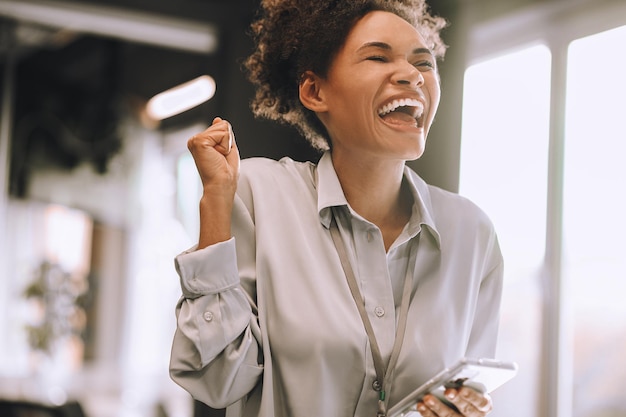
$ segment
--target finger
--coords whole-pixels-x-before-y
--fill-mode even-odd
[[[419,401],[417,404],[417,409],[421,416],[424,417],[437,417],[437,415],[425,405],[423,401]]]
[[[468,387],[463,387],[457,391],[454,389],[448,389],[445,393],[446,398],[457,407],[462,414],[466,416],[483,416],[490,412],[492,409],[491,397],[489,395],[480,393]]]
[[[228,155],[231,151],[234,141],[234,133],[231,124],[227,121],[219,117],[215,117],[210,128],[206,130],[211,132],[212,136],[216,142],[215,148],[219,151],[224,155]],[[213,136],[216,134],[220,136]]]
[[[234,135],[230,126],[230,123],[220,118],[215,118],[212,125],[202,132],[195,135],[188,141],[187,145],[192,154],[197,151],[201,151],[208,148],[212,148],[224,155],[228,155],[231,149]]]
[[[484,413],[490,412],[492,409],[492,401],[490,395],[481,393],[472,389],[468,387],[462,387],[459,391],[460,396],[464,398],[474,406],[478,410]]]
[[[227,161],[230,166],[238,172],[240,163],[240,156],[234,135],[231,131],[230,139],[231,137],[229,152],[225,156]]]
[[[432,412],[439,417],[455,417],[459,415],[459,414],[439,400],[436,396],[429,394],[424,397],[423,401],[428,408]]]
[[[238,175],[240,163],[240,157],[232,126],[229,122],[219,117],[215,117],[212,123],[212,128],[214,125],[218,129],[226,129],[228,140],[224,141],[214,147],[226,157],[226,161],[237,174]]]

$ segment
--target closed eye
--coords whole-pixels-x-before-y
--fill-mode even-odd
[[[421,61],[414,63],[415,67],[419,68],[423,68],[426,70],[431,70],[435,68],[435,64],[431,61],[425,60],[427,61]]]
[[[373,56],[369,56],[365,59],[378,62],[388,62],[388,60],[385,56],[379,55],[375,55]]]

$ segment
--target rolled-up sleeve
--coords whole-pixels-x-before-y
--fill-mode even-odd
[[[235,237],[231,239],[199,250],[190,250],[176,257],[175,264],[180,280],[183,295],[176,306],[177,328],[174,336],[170,366],[170,373],[173,380],[191,393],[193,397],[213,407],[223,408],[239,400],[254,388],[262,372],[262,365],[258,363],[259,349],[253,328],[258,327],[249,296],[241,288],[238,270]]]

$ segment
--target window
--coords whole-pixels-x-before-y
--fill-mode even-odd
[[[567,88],[564,173],[564,278],[570,305],[573,330],[573,403],[574,417],[626,415],[626,405],[620,385],[626,378],[626,304],[623,299],[626,292],[626,193],[626,132],[623,125],[626,114],[626,79],[626,60],[622,52],[626,41],[626,25],[618,28],[576,40],[569,47],[567,67],[568,75]]]
[[[626,40],[626,3],[608,0],[600,5],[590,1],[548,10],[527,14],[521,25],[498,23],[478,30],[470,44],[470,60],[482,60],[468,67],[465,76],[460,177],[460,191],[484,209],[496,225],[505,261],[505,284],[498,358],[516,360],[520,365],[520,376],[494,393],[495,417],[597,417],[626,415],[626,401],[621,393],[621,383],[626,380],[626,304],[622,299],[626,291],[626,167],[626,130],[621,126],[626,115],[626,56],[622,53]]]
[[[505,262],[505,284],[498,358],[517,361],[521,369],[515,380],[493,394],[504,398],[497,401],[497,415],[533,415],[529,414],[515,414],[515,410],[533,409],[527,405],[537,402],[535,390],[540,375],[538,369],[541,335],[539,279],[545,251],[546,205],[548,170],[550,86],[551,56],[547,46],[538,45],[511,52],[472,66],[466,71],[464,96],[460,180],[460,193],[468,197],[485,210],[495,224]]]

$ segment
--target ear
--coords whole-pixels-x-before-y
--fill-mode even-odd
[[[299,98],[304,107],[314,112],[318,113],[325,112],[327,108],[322,90],[323,80],[317,75],[311,71],[306,71],[302,76],[299,86]]]

